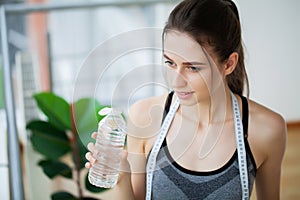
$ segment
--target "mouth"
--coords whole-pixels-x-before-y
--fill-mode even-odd
[[[186,99],[190,98],[193,94],[195,92],[185,92],[175,91],[176,94],[179,99]]]

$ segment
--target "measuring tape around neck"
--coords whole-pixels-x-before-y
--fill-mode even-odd
[[[241,183],[242,191],[242,199],[244,200],[248,200],[249,198],[248,172],[247,167],[247,161],[245,145],[244,141],[244,137],[243,126],[241,118],[240,113],[238,102],[236,98],[233,93],[231,93],[232,99],[232,103],[234,115],[234,124],[235,128],[236,142],[238,154],[239,171]]]
[[[234,122],[237,148],[238,154],[239,172],[241,181],[242,193],[243,200],[249,200],[248,177],[247,164],[246,157],[246,153],[244,139],[243,127],[238,104],[236,97],[231,93],[232,99],[232,103],[234,115]],[[151,151],[147,164],[146,169],[147,173],[146,182],[146,200],[151,200],[152,188],[152,183],[153,173],[155,168],[156,162],[156,158],[165,137],[169,129],[171,123],[179,106],[179,101],[177,98],[175,102],[171,108],[166,117],[163,123],[157,138]]]
[[[149,156],[146,168],[147,172],[146,183],[146,200],[151,200],[152,187],[152,183],[153,173],[155,168],[156,162],[156,158],[164,139],[169,129],[171,123],[179,106],[179,101],[176,97],[176,100],[174,104],[166,116],[161,127],[160,131]]]

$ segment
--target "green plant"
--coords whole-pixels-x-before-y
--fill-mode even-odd
[[[50,92],[43,92],[34,95],[34,98],[40,110],[46,115],[47,119],[45,120],[32,120],[25,127],[31,131],[30,139],[34,149],[38,152],[43,155],[43,159],[38,162],[38,166],[42,167],[44,173],[51,179],[57,176],[62,176],[68,179],[72,179],[76,181],[78,197],[65,191],[56,192],[50,196],[52,200],[63,199],[73,200],[82,199],[94,199],[90,197],[83,197],[83,187],[80,180],[80,175],[86,161],[85,156],[87,143],[93,140],[89,135],[97,129],[97,122],[103,118],[96,113],[103,107],[95,99],[89,98],[84,98],[70,104],[62,98]],[[87,175],[86,174],[85,183],[85,188],[92,192],[100,192],[106,190],[91,185],[87,179]],[[67,154],[72,154],[72,164],[69,164],[62,161],[62,157]]]

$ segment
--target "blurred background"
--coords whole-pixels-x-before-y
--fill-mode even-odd
[[[32,96],[38,92],[47,91],[59,96],[69,103],[83,97],[97,97],[102,104],[107,104],[111,101],[104,96],[110,96],[118,80],[123,80],[119,91],[130,91],[130,101],[117,91],[114,92],[114,101],[120,104],[129,104],[140,98],[156,95],[166,90],[159,67],[146,68],[151,65],[159,66],[160,60],[160,32],[166,21],[169,13],[178,2],[174,0],[157,0],[153,1],[139,0],[88,0],[84,1],[64,0],[30,0],[26,1],[16,0],[1,0],[1,43],[0,68],[0,199],[12,199],[12,184],[17,180],[10,180],[9,172],[13,164],[20,165],[21,185],[25,199],[51,199],[51,194],[56,191],[65,190],[77,196],[76,184],[71,180],[66,180],[60,177],[49,179],[37,164],[41,157],[32,147],[30,139],[30,132],[25,128],[27,123],[36,118],[43,118]],[[288,129],[288,138],[287,149],[283,164],[281,195],[281,199],[300,199],[300,172],[299,149],[300,135],[300,94],[298,90],[300,69],[300,28],[299,24],[300,14],[300,1],[296,0],[281,1],[277,0],[235,0],[240,13],[246,56],[246,64],[250,85],[250,98],[282,114],[287,121]],[[97,48],[102,49],[101,56],[114,59],[105,64],[110,66],[99,80],[99,72],[95,72],[98,66],[88,66],[87,60]],[[146,46],[152,48],[137,51],[123,50],[119,52],[117,47],[122,45],[118,40],[125,38],[127,33],[136,36],[145,36],[146,40],[138,44],[133,50]],[[15,146],[20,152],[20,162],[12,163],[9,158],[9,136],[16,134],[19,144]],[[83,193],[89,196],[102,197],[84,189]],[[137,43],[138,38],[129,37],[127,43]],[[138,83],[147,85],[142,89],[133,88]],[[105,82],[105,87],[99,86],[101,81]],[[7,128],[15,125],[16,130]],[[147,84],[152,81],[160,84]],[[124,52],[130,58],[124,58]]]

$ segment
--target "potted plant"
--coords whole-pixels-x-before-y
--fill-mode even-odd
[[[78,197],[66,191],[57,191],[51,195],[51,200],[64,199],[72,200],[83,199],[95,199],[91,197],[83,197],[83,191],[84,187],[89,191],[94,192],[101,192],[106,189],[96,187],[90,184],[86,174],[83,188],[80,178],[85,162],[86,162],[85,155],[87,151],[86,147],[87,143],[93,140],[90,136],[91,133],[97,130],[97,123],[103,118],[96,113],[103,108],[94,98],[83,98],[73,103],[69,103],[62,98],[50,92],[42,92],[34,95],[34,98],[39,108],[47,118],[44,120],[39,119],[28,122],[26,128],[31,131],[30,140],[35,151],[43,155],[43,159],[38,162],[38,164],[46,175],[51,179],[58,176],[75,181],[77,190]],[[62,158],[67,154],[71,155],[71,163],[64,162]]]

